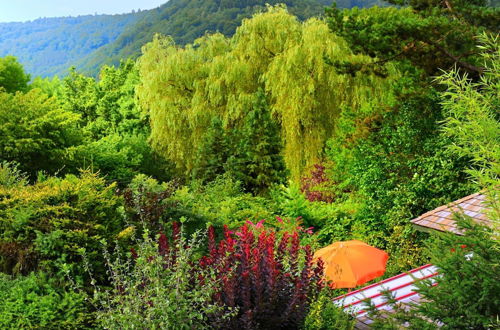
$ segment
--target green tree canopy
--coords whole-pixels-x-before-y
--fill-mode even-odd
[[[170,38],[158,36],[143,49],[144,54],[139,62],[141,81],[137,91],[142,107],[150,112],[152,129],[151,142],[157,151],[177,163],[180,169],[189,173],[193,168],[196,151],[203,139],[205,128],[209,126],[214,117],[221,118],[225,130],[242,126],[247,113],[252,110],[259,97],[259,90],[264,90],[273,118],[280,127],[279,134],[283,142],[283,153],[286,164],[294,179],[298,179],[304,167],[312,164],[321,157],[325,141],[333,134],[335,120],[346,105],[358,110],[372,102],[382,102],[387,93],[383,93],[386,79],[370,73],[351,75],[340,73],[324,59],[348,59],[356,63],[368,63],[373,60],[366,56],[353,54],[343,39],[334,35],[323,21],[315,19],[302,23],[282,7],[269,7],[267,12],[257,14],[242,23],[233,37],[228,39],[219,34],[206,36],[183,48],[176,46]]]
[[[58,99],[64,109],[70,112],[80,115],[82,129],[80,135],[83,141],[75,150],[72,159],[72,168],[91,167],[104,173],[109,180],[116,180],[123,184],[129,183],[137,172],[155,175],[159,178],[166,179],[166,163],[153,152],[147,141],[149,133],[148,116],[140,110],[135,94],[135,88],[139,80],[138,71],[134,61],[124,61],[117,67],[104,66],[101,71],[99,80],[82,74],[72,69],[69,76],[63,80],[62,87],[58,89],[59,95]]]
[[[25,94],[21,93],[11,94],[0,92],[0,160],[13,161],[20,163],[20,169],[34,176],[38,170],[44,170],[52,173],[63,168],[70,153],[70,148],[80,143],[81,137],[77,125],[80,119],[79,115],[62,109],[59,102],[54,98],[48,96],[38,89],[34,89]]]
[[[384,8],[374,7],[369,9],[339,10],[334,7],[327,10],[328,21],[332,31],[346,38],[355,53],[367,54],[378,59],[378,64],[383,64],[393,60],[408,60],[415,66],[425,69],[428,74],[433,75],[439,74],[441,69],[446,70],[456,65],[477,78],[484,70],[476,45],[476,36],[486,31],[498,34],[500,23],[500,17],[499,8],[490,6],[486,0],[390,0],[389,2],[410,6],[403,8],[390,7]]]
[[[0,89],[2,88],[9,93],[13,93],[17,91],[23,91],[27,89],[30,79],[29,75],[25,73],[23,66],[19,63],[15,57],[11,56],[7,56],[0,59]]]

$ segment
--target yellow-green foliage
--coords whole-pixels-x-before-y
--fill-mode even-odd
[[[57,281],[46,274],[40,272],[36,273],[32,273],[28,276],[13,277],[0,273],[0,329],[87,329],[86,325],[92,321],[93,316],[86,307],[85,295],[83,292],[71,291],[56,287]]]
[[[284,144],[283,155],[293,178],[297,179],[304,167],[312,164],[321,157],[325,141],[333,135],[335,120],[343,107],[360,108],[374,102],[380,102],[387,80],[367,73],[351,75],[339,73],[328,61],[349,61],[356,64],[370,63],[370,57],[353,54],[344,40],[332,33],[325,22],[314,18],[302,24],[283,7],[269,7],[267,12],[257,14],[252,18],[244,21],[230,40],[219,34],[206,36],[183,48],[176,46],[171,38],[159,36],[143,48],[143,55],[139,62],[141,82],[138,88],[138,95],[144,109],[150,111],[152,131],[151,141],[158,152],[177,163],[180,168],[188,173],[193,167],[194,155],[206,129],[214,116],[222,118],[225,128],[238,127],[247,112],[251,110],[260,89],[264,90],[275,120],[281,124],[281,134]]]
[[[92,173],[85,172],[79,177],[70,175],[63,179],[54,177],[40,181],[32,185],[0,185],[0,270],[7,272],[26,272],[44,264],[51,269],[56,264],[58,269],[64,263],[70,264],[76,261],[81,263],[79,256],[81,248],[87,248],[90,260],[94,261],[100,254],[99,239],[110,238],[119,231],[121,219],[118,209],[121,204],[121,199],[115,195],[115,185],[106,185],[103,179]]]
[[[272,220],[274,217],[275,206],[272,202],[261,197],[253,196],[248,193],[244,193],[240,187],[240,183],[235,181],[230,177],[225,175],[217,177],[214,181],[202,186],[189,188],[185,187],[176,191],[172,198],[177,206],[177,217],[185,217],[187,221],[196,223],[198,228],[204,227],[208,222],[216,227],[222,227],[227,224],[232,229],[243,225],[248,220],[255,222],[262,220]]]
[[[54,172],[64,167],[64,160],[67,160],[71,147],[79,143],[82,135],[77,126],[80,116],[70,111],[63,110],[55,97],[49,97],[38,88],[25,93],[7,94],[0,89],[0,159],[8,161],[15,161],[19,163],[20,169],[33,176],[39,170]]]
[[[331,294],[327,291],[330,289],[326,289],[315,302],[311,306],[309,313],[306,318],[304,325],[304,329],[309,330],[335,330],[340,329],[347,330],[354,329],[355,322],[353,317],[345,312],[340,308],[333,304]]]

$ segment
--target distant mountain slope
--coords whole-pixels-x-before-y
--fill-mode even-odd
[[[275,4],[284,3],[293,14],[304,20],[311,17],[323,14],[325,6],[331,6],[334,0],[171,0],[167,3],[152,11],[134,26],[129,28],[114,42],[102,48],[80,61],[77,66],[89,73],[95,74],[102,64],[117,64],[121,58],[136,57],[140,55],[141,47],[151,40],[155,33],[161,33],[165,35],[171,35],[178,44],[182,45],[193,41],[208,32],[220,32],[228,36],[233,34],[244,18],[248,18],[254,13],[265,8],[266,4]],[[336,0],[338,8],[366,7],[377,5],[386,5],[383,0]]]
[[[150,41],[155,33],[160,33],[172,36],[176,42],[181,45],[191,42],[208,32],[220,32],[226,35],[232,35],[243,19],[249,17],[254,13],[265,8],[266,3],[271,4],[285,3],[291,12],[303,19],[324,13],[324,7],[332,4],[333,0],[171,0],[159,8],[151,11],[140,21],[136,25],[129,28],[115,41],[97,51],[81,61],[77,66],[88,72],[95,73],[98,67],[103,64],[116,64],[123,58],[138,56],[143,45]]]
[[[27,71],[34,76],[66,75],[69,66],[75,66],[80,70],[95,75],[103,64],[118,64],[120,59],[138,56],[143,45],[151,40],[155,32],[173,36],[177,43],[182,45],[193,41],[207,32],[218,31],[230,36],[240,24],[242,19],[249,17],[258,10],[263,10],[266,3],[272,4],[285,3],[292,13],[303,19],[322,14],[325,6],[330,6],[335,0],[171,0],[158,8],[124,15],[104,15],[41,19],[24,23],[0,23],[0,57],[7,55],[15,55],[25,66]],[[339,8],[349,8],[353,6],[365,7],[383,3],[383,0],[336,0]]]
[[[112,42],[121,35],[127,26],[135,25],[147,12],[139,12],[134,14],[114,15],[104,15],[57,18],[45,18],[22,23],[0,23],[0,57],[8,55],[14,55],[23,63],[27,71],[33,75],[49,76],[62,73],[72,64],[101,47]]]

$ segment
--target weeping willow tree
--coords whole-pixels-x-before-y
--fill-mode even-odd
[[[293,179],[298,179],[303,169],[321,158],[325,141],[334,135],[335,120],[344,107],[359,109],[368,107],[375,102],[385,102],[387,86],[392,80],[369,73],[343,74],[332,63],[336,61],[347,61],[361,65],[368,64],[374,59],[352,53],[344,40],[332,33],[324,22],[317,19],[301,22],[287,12],[286,7],[270,7],[264,12],[244,21],[232,38],[226,38],[220,34],[208,35],[183,48],[176,46],[170,37],[156,36],[153,41],[144,47],[139,63],[141,78],[138,95],[144,109],[150,112],[152,132],[151,141],[156,150],[176,163],[180,169],[188,173],[193,169],[196,151],[203,141],[204,132],[215,117],[223,122],[223,129],[236,129],[242,125],[246,114],[252,110],[260,95],[259,91],[264,91],[270,113],[280,128],[280,137],[283,142],[283,156]]]

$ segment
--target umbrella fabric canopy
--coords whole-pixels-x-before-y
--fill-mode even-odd
[[[324,274],[327,279],[332,281],[332,285],[336,288],[353,288],[367,282],[384,274],[386,268],[386,264],[389,256],[386,252],[371,246],[363,242],[355,240],[349,241],[337,242],[319,250],[314,255],[314,260],[321,258],[324,264]]]

